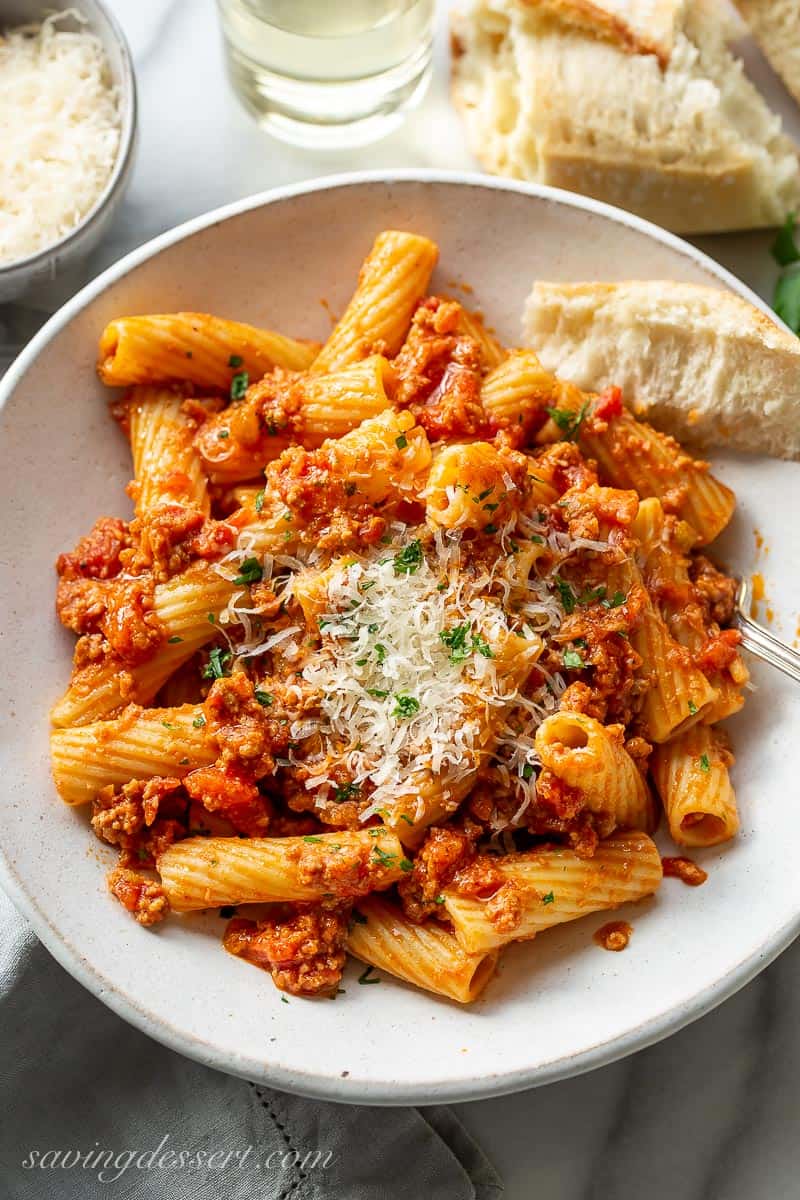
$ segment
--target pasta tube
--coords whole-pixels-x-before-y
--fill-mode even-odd
[[[361,919],[353,922],[348,941],[348,950],[362,961],[423,989],[466,1004],[476,999],[493,975],[497,960],[497,951],[467,953],[452,934],[432,922],[422,925],[411,923],[396,905],[374,895],[358,902],[357,911]]]
[[[515,885],[522,899],[521,917],[514,928],[500,927],[491,919],[490,901],[463,896],[451,888],[444,891],[445,908],[452,921],[456,938],[469,954],[485,953],[512,941],[529,939],[549,927],[646,897],[658,889],[663,873],[659,852],[653,841],[643,833],[616,833],[601,842],[593,858],[581,858],[568,849],[551,849],[497,858],[494,864],[505,880]]]
[[[162,388],[138,387],[132,390],[128,412],[130,439],[136,483],[136,514],[141,515],[161,503],[190,503],[207,515],[210,510],[207,478],[200,458],[193,445],[195,425],[183,411],[184,396]]]
[[[425,294],[438,256],[437,246],[427,238],[405,232],[387,231],[378,235],[369,255],[361,267],[358,286],[343,315],[329,336],[312,367],[316,375],[341,369],[377,351],[391,357],[397,353],[408,330],[416,305]]]
[[[317,347],[314,343],[301,342],[270,331],[203,313],[180,312],[119,318],[109,323],[101,335],[97,368],[101,381],[110,386],[128,386],[134,384],[160,384],[177,381],[187,381],[202,387],[213,387],[228,390],[236,372],[246,372],[251,379],[258,379],[276,366],[292,370],[306,370],[315,358]]]
[[[193,769],[213,763],[218,755],[217,743],[208,735],[202,706],[187,705],[174,709],[141,709],[133,707],[118,719],[52,731],[51,737],[52,770],[57,790],[67,805],[87,804],[100,789],[109,785],[120,786],[132,780],[142,780],[158,776],[183,777]]]
[[[714,845],[733,838],[740,828],[735,794],[729,778],[728,765],[730,758],[723,736],[714,728],[698,724],[676,739],[656,748],[651,764],[653,779],[664,806],[672,838],[680,845],[697,847]]]
[[[398,838],[388,830],[377,827],[355,832],[343,831],[303,837],[246,838],[190,838],[172,844],[159,857],[157,867],[173,911],[186,911],[246,903],[283,902],[313,902],[328,894],[349,897],[375,889],[385,889],[404,876],[404,859]]]
[[[622,743],[605,727],[593,718],[577,712],[561,711],[543,720],[535,735],[535,747],[543,764],[569,786],[581,791],[589,811],[606,813],[613,816],[618,827],[652,832],[656,825],[656,808],[646,782]]]

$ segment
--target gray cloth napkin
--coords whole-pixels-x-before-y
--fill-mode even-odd
[[[0,1195],[5,1200],[91,1200],[99,1196],[128,1200],[421,1200],[499,1200],[503,1185],[484,1156],[449,1108],[368,1108],[303,1099],[246,1082],[203,1067],[167,1049],[126,1024],[79,985],[51,957],[0,890]]]

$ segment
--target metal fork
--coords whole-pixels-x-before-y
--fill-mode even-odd
[[[790,647],[750,617],[752,592],[749,580],[742,579],[737,590],[734,625],[742,634],[742,646],[758,658],[783,672],[800,684],[800,652]]]

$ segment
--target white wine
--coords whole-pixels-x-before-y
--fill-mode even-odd
[[[218,0],[226,48],[228,71],[239,98],[268,131],[293,142],[315,146],[360,144],[380,136],[400,121],[404,112],[420,98],[430,71],[435,0],[300,0]]]

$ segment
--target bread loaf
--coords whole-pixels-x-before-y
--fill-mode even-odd
[[[738,7],[774,69],[781,77],[796,99],[800,102],[800,0],[738,0]]]
[[[781,124],[728,49],[728,39],[738,31],[723,0],[462,0],[463,10],[453,14],[453,93],[474,152],[490,172],[562,187],[622,206],[677,232],[699,233],[777,225],[800,204],[800,163],[796,147],[782,131]]]

